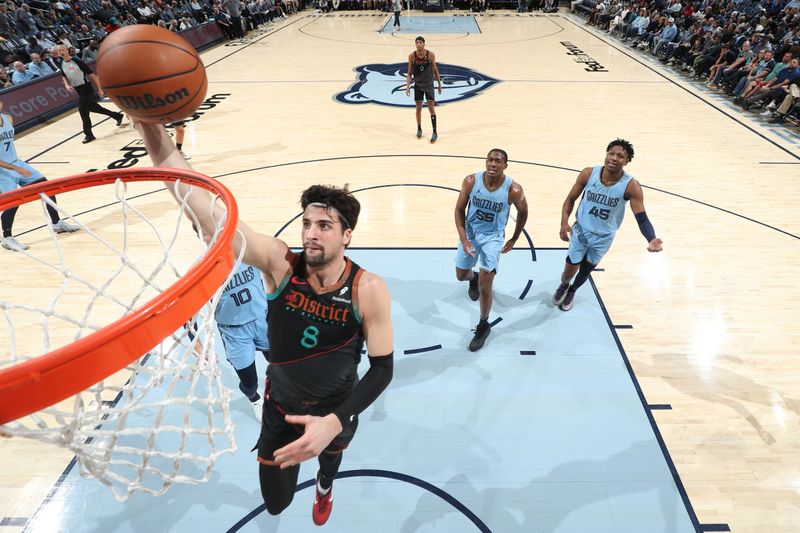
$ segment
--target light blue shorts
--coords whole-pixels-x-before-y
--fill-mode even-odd
[[[258,319],[243,325],[226,325],[218,324],[226,354],[226,358],[236,370],[241,370],[251,365],[255,360],[255,350],[265,351],[269,349],[266,320]]]
[[[0,168],[0,194],[14,190],[18,187],[23,187],[45,177],[37,170],[24,161],[18,160],[13,163],[16,166],[24,168],[31,172],[31,176],[26,178],[22,177],[18,172],[3,168]]]
[[[608,251],[613,241],[615,234],[612,234],[604,236],[584,231],[578,223],[575,223],[572,228],[573,232],[569,242],[568,257],[568,261],[572,264],[579,264],[585,259],[590,263],[597,265]]]
[[[460,241],[457,248],[457,254],[455,260],[456,267],[463,270],[471,270],[477,263],[481,270],[490,271],[497,271],[499,264],[500,252],[504,244],[504,234],[478,234],[474,236],[468,236],[468,240],[475,246],[474,256],[470,256],[463,250]]]

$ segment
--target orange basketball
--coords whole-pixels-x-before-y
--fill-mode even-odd
[[[111,100],[123,111],[135,118],[147,122],[169,123],[190,117],[204,100],[207,88],[207,80],[204,66],[193,46],[177,34],[153,25],[132,25],[114,31],[103,41],[97,56],[97,74],[104,90]]]

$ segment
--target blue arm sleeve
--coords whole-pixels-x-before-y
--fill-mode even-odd
[[[648,243],[653,240],[656,236],[654,228],[649,220],[645,211],[643,211],[635,215],[641,234],[647,239]]]

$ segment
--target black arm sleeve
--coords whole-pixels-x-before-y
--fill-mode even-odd
[[[647,239],[648,243],[653,240],[656,236],[653,226],[649,220],[645,211],[644,211],[635,215],[640,230],[643,236]]]
[[[334,411],[344,429],[351,421],[353,416],[357,415],[374,402],[391,381],[393,372],[393,352],[386,356],[369,357],[370,368],[357,385],[345,402]]]

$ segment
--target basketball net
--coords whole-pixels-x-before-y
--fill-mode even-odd
[[[65,193],[54,184],[70,179],[48,181],[50,189],[19,209],[15,229],[24,233],[16,238],[31,245],[27,251],[12,253],[1,249],[7,286],[23,285],[23,290],[0,290],[0,371],[36,360],[129,317],[171,286],[178,285],[188,273],[196,273],[203,258],[216,243],[225,225],[237,221],[220,220],[213,236],[199,239],[190,226],[198,220],[185,201],[175,210],[175,200],[163,188],[165,177],[136,182],[136,173],[128,172],[125,178]],[[215,344],[213,313],[228,278],[200,308],[187,309],[187,324],[176,323],[160,343],[139,353],[131,353],[124,368],[71,397],[0,426],[0,434],[30,438],[64,447],[74,452],[82,476],[94,478],[111,488],[115,497],[122,502],[138,491],[160,496],[174,483],[197,483],[207,481],[218,456],[236,451],[229,405],[229,393],[223,385]],[[47,204],[57,209],[62,219],[81,228],[78,232],[58,235],[48,227]],[[57,205],[46,195],[58,193]],[[212,194],[217,204],[221,196]]]

